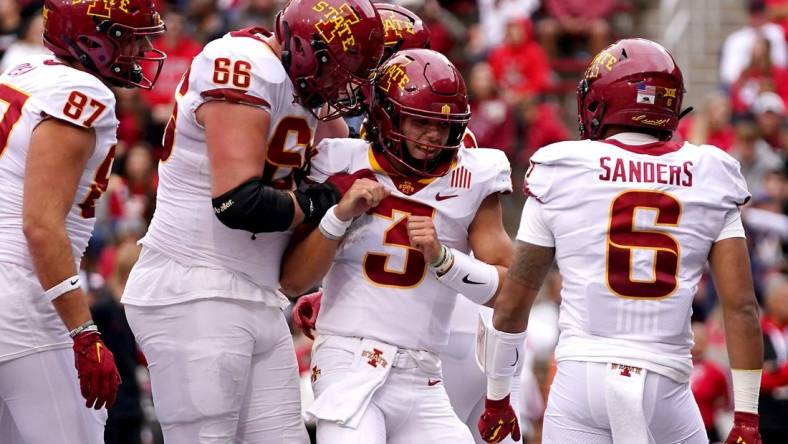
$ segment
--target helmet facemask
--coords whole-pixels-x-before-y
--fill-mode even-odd
[[[116,86],[131,87],[138,87],[144,89],[151,89],[160,75],[167,54],[154,48],[150,41],[150,37],[162,34],[165,30],[164,24],[143,28],[134,28],[118,23],[104,21],[98,25],[98,29],[106,33],[110,40],[115,46],[117,51],[114,60],[104,66],[96,66],[98,70]],[[146,77],[142,63],[149,63],[155,65],[150,69],[151,75]]]
[[[383,106],[377,107],[378,113],[378,120],[381,126],[388,128],[388,131],[374,131],[377,135],[377,142],[382,148],[389,160],[412,175],[422,177],[439,177],[445,174],[445,170],[438,167],[449,164],[456,155],[457,151],[461,146],[463,137],[470,117],[470,113],[441,113],[413,108],[401,105],[389,98],[377,97],[383,102]],[[407,136],[402,128],[405,117],[414,118],[436,123],[449,125],[449,129],[446,141],[442,144],[423,141]],[[407,146],[408,142],[440,151],[432,158],[418,159],[412,156]]]

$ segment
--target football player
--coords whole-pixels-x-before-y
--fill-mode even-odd
[[[297,188],[295,173],[305,165],[313,142],[327,136],[345,136],[347,128],[339,117],[357,108],[357,90],[365,85],[382,56],[382,22],[369,0],[291,0],[277,15],[274,33],[258,27],[232,32],[206,45],[191,63],[176,92],[176,105],[164,136],[156,210],[139,259],[131,273],[122,298],[131,328],[149,362],[154,402],[168,444],[205,442],[296,443],[308,442],[301,415],[297,368],[291,335],[281,309],[287,302],[277,291],[281,257],[294,225],[318,220],[339,197],[331,186],[321,184]]]
[[[717,147],[670,142],[680,117],[684,88],[682,72],[666,49],[647,39],[625,39],[610,45],[593,59],[578,87],[578,116],[583,140],[557,143],[536,151],[524,185],[529,197],[523,210],[515,256],[495,306],[493,321],[484,322],[477,351],[488,377],[488,399],[479,426],[482,436],[493,443],[518,425],[507,399],[509,382],[519,360],[531,305],[554,258],[562,276],[559,341],[555,352],[558,368],[549,396],[543,428],[543,442],[564,444],[597,442],[656,443],[708,443],[702,420],[688,384],[691,370],[691,304],[706,263],[710,265],[723,313],[735,398],[734,424],[727,443],[759,443],[758,398],[762,361],[762,341],[740,208],[750,198],[738,162]]]
[[[452,313],[448,343],[440,355],[444,377],[443,383],[453,407],[460,419],[468,425],[477,443],[483,442],[476,428],[476,424],[484,406],[486,385],[486,378],[477,365],[473,351],[475,342],[475,331],[479,310],[493,312],[490,307],[481,306],[463,297],[459,297]],[[430,31],[418,16],[405,8],[397,5],[385,3],[375,3],[384,25],[384,60],[388,60],[397,50],[416,48],[429,48]],[[311,337],[319,310],[321,292],[301,297],[294,307],[293,314],[296,325],[301,328]],[[463,148],[476,148],[477,144],[474,136],[468,128],[463,138]],[[515,380],[512,392],[512,402],[516,412],[519,411],[519,380]],[[507,443],[517,442],[509,437],[502,442]],[[364,137],[363,125],[360,136]],[[526,373],[531,370],[523,369]]]
[[[311,161],[311,179],[319,183],[338,174],[368,172],[369,178],[355,181],[338,205],[327,212],[318,227],[286,255],[281,283],[284,290],[297,295],[323,278],[323,297],[318,315],[312,361],[313,387],[316,401],[306,412],[317,420],[318,442],[339,443],[474,442],[469,430],[454,413],[443,385],[438,354],[448,341],[449,319],[459,291],[478,303],[486,303],[497,293],[500,279],[509,263],[512,244],[502,225],[499,194],[511,192],[510,165],[502,151],[491,149],[460,150],[470,113],[464,83],[458,70],[442,54],[426,49],[411,49],[398,52],[378,69],[367,129],[367,139],[325,139]]]
[[[4,443],[43,443],[102,444],[107,409],[113,405],[120,380],[112,354],[105,346],[91,317],[77,270],[95,224],[95,204],[107,187],[117,139],[116,99],[110,87],[152,88],[166,55],[151,46],[149,38],[166,30],[152,0],[130,0],[121,4],[66,0],[45,0],[43,9],[45,46],[55,54],[30,56],[0,76],[1,121],[0,126],[0,311],[0,440]],[[150,72],[142,68],[141,61],[150,62]]]

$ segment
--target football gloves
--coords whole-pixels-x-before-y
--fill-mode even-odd
[[[294,305],[292,313],[294,325],[302,330],[307,337],[314,340],[313,331],[314,330],[322,298],[322,291],[319,290],[313,293],[301,296]]]
[[[115,403],[120,377],[116,367],[113,354],[103,343],[97,331],[87,331],[79,334],[73,338],[73,348],[75,356],[75,364],[79,377],[81,393],[86,400],[86,407],[98,410],[105,406],[109,408]]]
[[[744,412],[734,412],[734,424],[724,444],[761,444],[761,437],[759,431],[759,415],[757,414]]]
[[[520,440],[521,434],[517,416],[510,404],[510,396],[508,395],[500,400],[494,400],[486,399],[484,411],[478,423],[478,429],[482,438],[489,443],[499,443],[511,433],[512,439],[516,441]]]

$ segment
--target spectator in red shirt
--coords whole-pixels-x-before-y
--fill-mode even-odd
[[[488,58],[497,82],[504,91],[503,97],[512,104],[520,101],[525,97],[544,93],[549,85],[549,77],[550,69],[547,57],[541,46],[532,39],[531,22],[527,19],[516,19],[508,22],[503,44],[493,49]]]
[[[691,350],[693,362],[693,369],[690,379],[690,386],[700,411],[710,442],[721,442],[720,436],[715,426],[715,419],[720,410],[730,409],[730,392],[729,383],[724,370],[717,364],[707,359],[706,354],[708,346],[706,326],[703,322],[693,322],[692,327],[694,338],[694,344]]]
[[[469,78],[469,94],[472,117],[468,127],[475,135],[478,146],[483,147],[502,149],[512,161],[515,150],[515,122],[513,108],[498,95],[498,88],[490,65],[481,61],[472,67]]]
[[[788,0],[765,0],[764,2],[766,6],[767,15],[770,20],[778,24],[783,28],[786,40],[788,40]]]
[[[155,47],[167,53],[167,59],[163,66],[160,76],[153,89],[144,92],[144,100],[151,109],[151,115],[153,122],[153,131],[157,134],[161,134],[170,116],[174,102],[174,93],[181,78],[190,65],[192,60],[201,50],[201,46],[184,31],[184,17],[176,12],[168,12],[163,19],[167,25],[167,32],[154,43]]]
[[[444,54],[455,61],[452,56],[452,52],[455,48],[455,43],[465,41],[467,30],[465,24],[463,23],[449,11],[442,7],[438,0],[403,0],[395,2],[411,10],[421,17],[424,23],[430,31],[430,48],[436,51]]]
[[[784,101],[788,100],[788,68],[782,68],[773,65],[770,55],[770,42],[760,35],[756,40],[753,46],[750,63],[731,87],[731,96],[734,115],[742,115],[748,113],[760,94],[769,91],[774,92],[781,97]]]
[[[116,158],[123,156],[127,152],[128,148],[143,140],[146,136],[151,137],[145,131],[149,117],[148,115],[149,111],[143,102],[139,89],[118,88],[116,91],[116,113],[119,123],[117,133],[118,145],[116,149]],[[156,136],[159,140],[155,142],[159,143],[161,138],[161,134],[157,132]]]
[[[551,57],[555,57],[557,53],[557,41],[563,34],[589,41],[587,50],[588,54],[595,54],[602,50],[610,43],[611,31],[608,20],[615,11],[618,5],[616,0],[544,0],[544,5],[548,16],[538,22],[539,33],[543,46]]]
[[[549,144],[569,139],[569,134],[559,115],[558,107],[551,103],[542,103],[532,97],[522,102],[519,106],[519,139],[521,148],[516,157],[517,165],[528,165],[531,155],[540,148]]]
[[[735,131],[731,121],[731,107],[729,98],[721,92],[715,92],[706,98],[703,109],[698,113],[692,113],[681,120],[678,127],[678,136],[694,144],[708,144],[713,145],[727,152],[731,150],[736,138]]]
[[[111,217],[116,220],[138,220],[147,225],[150,221],[154,212],[156,191],[158,180],[155,163],[152,152],[149,146],[145,144],[137,144],[129,149],[122,159],[123,165],[123,176],[112,175],[108,189],[110,212]]]

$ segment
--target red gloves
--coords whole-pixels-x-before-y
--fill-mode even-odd
[[[120,383],[120,377],[116,368],[113,355],[101,340],[98,331],[86,331],[74,337],[73,349],[75,354],[75,365],[79,376],[81,392],[86,401],[86,407],[100,409],[104,406],[108,408],[112,406],[116,399],[117,390]]]
[[[759,431],[759,415],[745,412],[734,412],[734,424],[724,444],[761,444],[761,437]]]
[[[521,434],[517,416],[510,404],[510,396],[508,395],[500,400],[494,400],[486,399],[485,404],[485,409],[478,423],[478,429],[482,438],[489,443],[497,443],[501,441],[511,433],[513,440],[517,441],[521,438]]]
[[[372,180],[377,180],[373,171],[369,169],[362,169],[351,174],[347,173],[339,173],[329,177],[325,182],[334,186],[341,195],[344,195],[350,188],[355,181],[355,180],[364,178]]]
[[[294,305],[292,313],[294,325],[302,330],[307,337],[314,340],[312,332],[315,328],[317,318],[320,307],[322,295],[322,291],[318,291],[310,294],[301,296]]]

